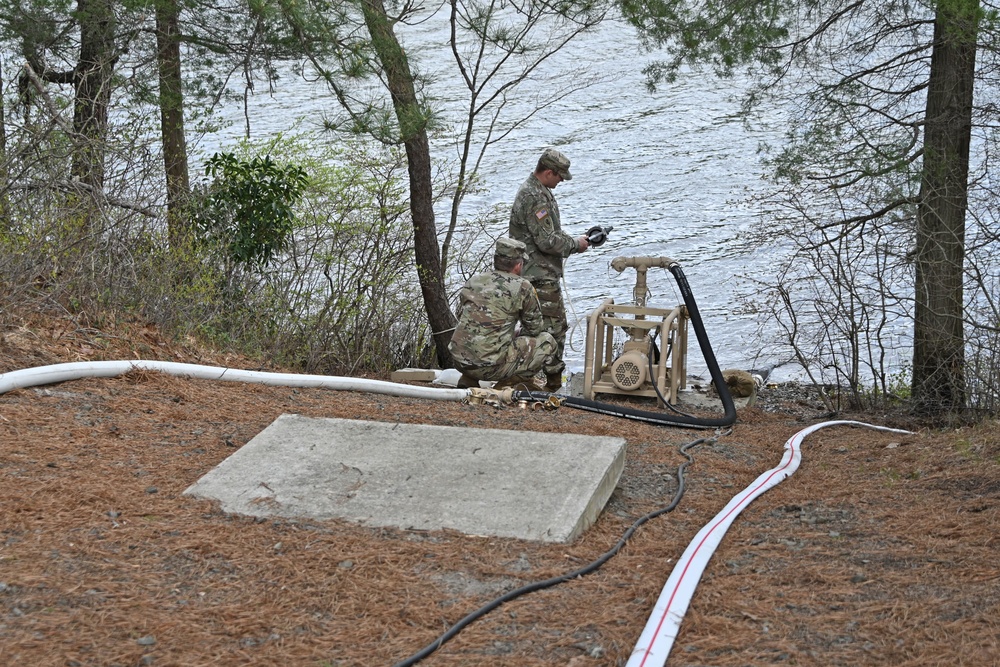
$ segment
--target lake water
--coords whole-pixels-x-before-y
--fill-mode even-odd
[[[747,256],[738,249],[739,234],[755,219],[755,211],[744,202],[762,187],[757,148],[761,141],[778,141],[781,128],[747,130],[737,117],[740,82],[718,80],[708,74],[688,74],[652,94],[647,91],[641,69],[654,58],[641,52],[630,27],[610,22],[558,54],[550,67],[578,69],[584,64],[606,77],[604,82],[567,97],[537,116],[487,152],[481,174],[487,190],[465,201],[466,215],[478,206],[509,203],[544,148],[553,145],[571,158],[573,178],[556,189],[564,229],[575,237],[596,224],[615,226],[606,244],[567,259],[566,281],[572,328],[576,315],[583,318],[609,296],[617,303],[629,303],[636,273],[630,269],[619,275],[610,268],[611,259],[620,255],[667,256],[680,262],[702,313],[711,343],[721,366],[747,368],[776,362],[767,355],[755,360],[758,349],[753,340],[757,325],[753,318],[737,315],[736,276],[769,272],[771,264],[767,256]],[[294,119],[304,116],[317,118],[336,104],[326,90],[286,75],[273,96],[258,94],[249,101],[251,135],[257,138],[289,129]],[[419,65],[437,76],[436,98],[446,111],[457,112],[463,89],[448,82],[450,55],[445,49],[439,63],[424,54]],[[432,18],[401,36],[412,59],[430,46],[446,44],[447,24]],[[648,271],[649,306],[670,307],[683,302],[671,273],[657,269]],[[565,355],[569,367],[583,367],[585,324],[575,327]],[[242,108],[231,109],[232,126],[211,138],[221,146],[243,135]],[[692,373],[704,373],[705,366],[692,332],[688,363]],[[522,91],[525,102],[511,113],[516,116],[531,111],[531,87],[545,84],[534,80]],[[432,149],[440,155],[455,155],[453,146],[438,142]],[[444,208],[438,214],[439,232],[448,224]],[[505,234],[506,224],[495,233]]]

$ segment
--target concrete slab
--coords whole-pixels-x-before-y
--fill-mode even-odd
[[[390,376],[390,380],[397,383],[404,382],[432,382],[437,378],[438,370],[430,369],[403,368],[392,372]]]
[[[569,543],[593,523],[614,489],[624,467],[625,440],[621,438],[375,422],[328,418],[321,419],[285,414],[185,491],[187,495],[220,501],[223,511],[247,515],[346,519],[369,525],[425,530],[452,529],[469,534]]]

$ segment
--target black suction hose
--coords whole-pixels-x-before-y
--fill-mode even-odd
[[[585,399],[581,397],[565,397],[561,403],[569,407],[661,425],[665,425],[700,428],[718,428],[728,426],[736,421],[736,408],[711,346],[695,299],[680,265],[675,262],[668,267],[674,276],[682,295],[701,350],[716,389],[724,407],[724,416],[716,418],[706,418],[689,415],[677,415],[641,410]],[[543,392],[514,392],[514,400],[546,400],[550,394]]]

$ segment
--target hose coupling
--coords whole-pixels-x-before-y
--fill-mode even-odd
[[[514,388],[495,389],[475,388],[469,388],[467,402],[472,405],[490,405],[494,407],[502,407],[514,404]]]

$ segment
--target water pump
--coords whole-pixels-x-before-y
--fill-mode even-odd
[[[683,304],[671,309],[648,307],[646,273],[649,268],[667,268],[677,263],[668,257],[615,257],[610,266],[621,274],[626,268],[634,268],[637,274],[632,304],[618,305],[608,298],[588,317],[583,390],[585,399],[592,400],[597,393],[655,397],[661,408],[664,400],[672,404],[677,402],[679,390],[686,388],[686,367],[689,317],[687,307]],[[616,329],[622,329],[627,337],[619,354],[615,357],[614,334]],[[661,354],[654,341],[658,335],[663,350]]]

